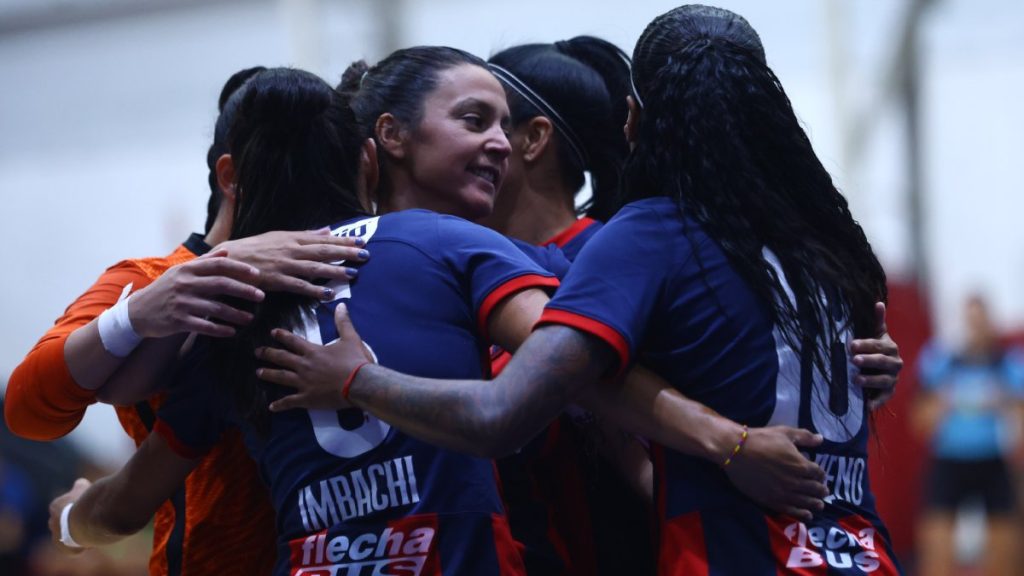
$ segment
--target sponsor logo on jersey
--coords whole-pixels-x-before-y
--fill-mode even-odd
[[[303,525],[307,532],[316,532],[352,519],[393,508],[418,503],[420,499],[412,455],[379,462],[305,486],[298,491],[298,504]]]
[[[784,565],[790,569],[828,566],[829,568],[849,570],[851,574],[861,573],[868,574],[878,571],[883,565],[881,552],[876,548],[876,528],[870,527],[848,530],[840,526],[808,526],[800,521],[786,525],[782,530],[789,543]]]
[[[292,556],[291,576],[416,576],[422,574],[432,547],[435,534],[434,527],[388,527],[379,532],[367,532],[357,535],[338,535],[330,537],[324,532],[311,535],[301,540],[291,542]]]

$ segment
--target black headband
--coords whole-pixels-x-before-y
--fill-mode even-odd
[[[589,159],[581,142],[569,125],[544,99],[510,71],[500,66],[493,64],[488,64],[489,70],[499,79],[515,91],[544,115],[551,119],[556,129],[561,134],[580,162],[584,169],[589,168]]]

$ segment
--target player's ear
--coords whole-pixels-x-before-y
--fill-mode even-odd
[[[640,109],[632,95],[627,97],[627,102],[628,114],[626,122],[624,126],[624,135],[631,148],[635,146],[635,142],[637,135]]]
[[[523,160],[527,162],[532,162],[542,155],[552,140],[553,126],[551,120],[543,116],[536,116],[527,123],[522,145]]]
[[[359,171],[357,179],[357,194],[362,207],[372,213],[376,213],[374,200],[376,197],[377,187],[379,183],[379,168],[376,143],[372,138],[367,138],[363,143],[360,154]]]
[[[400,159],[405,157],[405,151],[404,146],[406,138],[406,132],[397,119],[390,113],[384,113],[379,116],[375,124],[374,133],[376,137],[376,141],[382,150],[381,151],[394,158]]]
[[[237,181],[235,169],[231,154],[223,154],[217,160],[215,164],[215,172],[219,189],[225,198],[232,202],[237,201]]]

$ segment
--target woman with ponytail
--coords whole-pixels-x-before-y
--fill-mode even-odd
[[[884,307],[886,278],[863,233],[813,151],[777,78],[767,65],[759,37],[744,19],[729,11],[702,6],[683,6],[656,18],[645,31],[635,49],[627,136],[633,150],[625,166],[628,204],[586,245],[534,331],[496,381],[437,381],[403,375],[378,366],[364,366],[348,384],[348,401],[418,436],[453,447],[486,444],[497,452],[517,446],[537,432],[587,385],[620,373],[639,358],[682,392],[738,423],[727,448],[714,457],[697,458],[654,441],[658,537],[658,573],[776,574],[781,571],[820,570],[844,574],[900,574],[867,481],[868,397],[859,385],[879,377],[859,372],[850,343],[873,336]],[[826,492],[802,505],[813,513],[770,514],[738,489],[753,480],[738,474],[760,427],[777,424],[802,427],[818,433],[821,443],[806,450],[826,474]],[[337,325],[348,337],[331,352],[340,373],[348,373],[363,360],[354,329],[343,315]],[[428,419],[443,405],[445,419]]]
[[[459,384],[433,390],[448,401],[439,404],[414,388],[410,396],[373,397],[373,386],[362,386],[367,404],[391,406],[393,422],[358,410],[284,410],[300,404],[285,387],[303,389],[308,380],[296,375],[310,367],[346,368],[326,389],[328,402],[343,403],[363,377],[389,374],[369,365],[370,360],[423,377],[481,378],[487,371],[479,350],[489,340],[513,350],[524,340],[547,298],[540,289],[556,282],[498,235],[459,219],[417,209],[425,207],[474,219],[486,214],[503,175],[510,148],[504,135],[508,114],[501,85],[471,56],[444,47],[402,50],[348,83],[344,99],[306,73],[273,70],[257,75],[227,103],[237,108],[229,136],[230,154],[217,159],[218,182],[235,187],[239,199],[232,236],[340,219],[335,235],[362,237],[376,255],[351,285],[331,284],[339,299],[321,306],[269,297],[257,307],[252,329],[237,343],[222,347],[199,341],[175,378],[179,383],[160,412],[156,430],[122,472],[84,492],[77,489],[55,503],[53,522],[65,545],[104,543],[138,527],[221,433],[227,421],[240,425],[272,493],[278,521],[278,574],[312,571],[430,571],[448,574],[522,574],[523,569],[503,515],[490,461],[437,447],[431,441],[485,455],[509,451],[537,433],[539,425],[567,401],[571,386],[521,381],[523,363],[509,365],[517,382],[494,386],[480,403]],[[609,412],[626,412],[637,430],[682,451],[714,460],[740,436],[741,428],[661,387],[636,387],[634,368],[622,388],[596,388]],[[746,456],[729,469],[731,480],[747,489],[769,477],[774,485],[757,493],[798,498],[786,506],[800,516],[819,506],[821,470],[798,455],[794,445],[813,446],[819,439],[791,427],[751,430]],[[361,151],[368,190],[382,167],[376,201],[384,216],[360,217],[352,182],[360,137],[348,117],[347,98],[370,142]],[[601,342],[582,339],[596,349],[557,359],[586,365],[580,383],[603,371]],[[258,348],[256,359],[286,368],[255,367],[251,347],[267,341],[270,326],[290,328],[314,344],[276,327],[270,336],[300,353]],[[546,360],[535,368],[554,380],[570,372]],[[368,339],[363,345],[345,320],[349,311]],[[783,467],[758,461],[769,454],[785,459]],[[521,402],[541,390],[536,406]],[[325,122],[338,128],[336,135],[322,129]],[[412,435],[390,429],[396,423]],[[692,435],[694,426],[711,431]]]
[[[225,105],[226,152],[215,161],[218,183],[236,194],[232,239],[275,230],[304,230],[335,221],[334,236],[361,238],[376,255],[351,284],[333,281],[326,286],[338,297],[327,303],[282,293],[270,293],[252,309],[254,320],[230,341],[197,340],[175,371],[175,384],[159,412],[154,432],[122,471],[91,486],[79,485],[51,506],[51,527],[67,547],[104,544],[140,528],[226,429],[238,426],[271,494],[277,516],[277,563],[273,573],[430,573],[454,575],[521,575],[525,572],[506,523],[491,461],[440,449],[395,431],[384,422],[355,410],[268,411],[268,404],[286,395],[286,389],[259,381],[258,346],[268,343],[271,331],[291,330],[324,344],[338,338],[331,316],[348,302],[373,344],[367,356],[426,376],[482,377],[487,369],[480,352],[488,335],[503,343],[526,330],[513,313],[558,282],[498,234],[456,218],[414,208],[429,204],[468,214],[488,205],[503,172],[508,146],[503,130],[508,114],[500,84],[474,58],[452,49],[422,48],[397,55],[391,63],[418,62],[419,71],[401,93],[414,99],[402,126],[393,113],[380,141],[396,163],[436,153],[466,162],[458,168],[410,166],[387,171],[386,215],[367,217],[356,193],[356,165],[362,165],[367,189],[373,187],[377,172],[375,147],[360,136],[348,99],[308,72],[275,68],[255,75]],[[433,98],[439,103],[422,110],[416,103]]]
[[[619,206],[621,171],[629,151],[621,132],[627,116],[626,101],[630,89],[628,56],[610,42],[590,36],[580,36],[550,44],[529,44],[507,48],[489,58],[488,66],[505,87],[511,115],[509,168],[490,216],[477,221],[514,239],[549,250],[554,244],[570,263]],[[648,477],[649,461],[641,443],[589,412],[576,408],[563,414],[521,450],[497,461],[513,536],[524,546],[524,561],[530,574],[588,575],[651,572],[649,532],[635,528],[647,524],[648,510],[641,494],[650,494],[643,479]],[[497,376],[512,355],[498,347],[492,348],[492,372]],[[589,173],[589,199],[577,210],[577,195],[582,194]],[[530,254],[536,250],[516,243]]]

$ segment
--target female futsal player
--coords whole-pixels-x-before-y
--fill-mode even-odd
[[[353,157],[361,141],[342,99],[319,79],[298,71],[274,70],[256,75],[228,104],[234,108],[229,155],[221,157],[219,175],[237,187],[240,199],[232,237],[279,229],[305,229],[332,219],[345,221],[336,234],[364,237],[382,264],[363,268],[350,294],[371,293],[360,313],[379,330],[373,352],[384,362],[425,374],[481,376],[487,368],[479,352],[486,335],[506,344],[512,331],[522,340],[529,328],[514,319],[518,299],[558,283],[500,235],[459,219],[407,208],[436,204],[467,215],[488,206],[503,176],[509,150],[504,131],[508,116],[503,90],[479,60],[453,49],[423,48],[398,53],[381,64],[382,78],[404,77],[401,92],[411,100],[416,122],[400,126],[392,115],[382,146],[387,152],[386,189],[390,210],[383,217],[355,217],[361,210],[351,189]],[[138,528],[219,435],[226,421],[240,424],[271,492],[278,518],[278,575],[311,570],[467,574],[523,574],[522,565],[507,528],[490,461],[442,450],[389,430],[388,425],[358,412],[313,411],[270,416],[265,405],[284,391],[256,384],[251,343],[267,337],[263,327],[285,325],[329,342],[334,323],[316,321],[317,313],[331,319],[331,307],[312,307],[289,296],[270,293],[257,312],[255,322],[232,347],[198,343],[159,415],[156,431],[122,472],[91,487],[72,509],[56,502],[55,529],[67,528],[67,541],[90,546]],[[441,169],[425,170],[410,160],[441,152]]]
[[[279,566],[360,562],[370,557],[374,565],[420,565],[453,554],[469,563],[478,572],[503,564],[497,558],[514,563],[514,559],[500,551],[503,539],[500,518],[495,518],[488,498],[478,499],[478,505],[491,508],[493,514],[471,514],[467,516],[444,514],[455,523],[436,528],[421,524],[435,522],[430,509],[460,501],[432,497],[420,508],[420,483],[410,484],[411,473],[446,475],[439,469],[414,465],[406,437],[387,434],[386,424],[355,414],[355,421],[342,422],[334,412],[274,417],[261,421],[260,414],[251,414],[250,437],[260,438],[260,430],[271,435],[254,446],[261,464],[279,459],[296,465],[265,465],[279,506],[279,527],[283,538],[298,533],[303,537],[280,549],[289,557],[279,559]],[[386,192],[382,206],[409,208],[419,202],[434,206],[445,206],[466,215],[474,215],[494,191],[495,175],[499,181],[508,149],[501,132],[504,104],[493,97],[500,92],[500,86],[478,66],[468,62],[431,69],[423,65],[430,60],[422,49],[404,53],[418,71],[405,80],[421,81],[421,102],[406,109],[412,118],[400,118],[393,113],[381,114],[375,124],[385,157]],[[402,274],[420,272],[438,264],[436,260],[412,267],[409,261],[426,256],[422,251],[412,251],[394,259],[398,268],[389,272],[378,266],[377,280],[369,281],[373,264],[365,267],[354,290],[361,287],[376,298],[365,297],[368,324],[383,332],[375,336],[378,357],[383,349],[399,368],[404,354],[410,364],[440,362],[445,372],[453,369],[453,359],[438,357],[436,344],[445,341],[434,332],[415,342],[398,342],[386,321],[375,325],[374,318],[387,318],[387,312],[415,311],[406,318],[415,329],[437,325],[423,319],[451,312],[447,306],[437,306],[438,298],[429,299],[430,311],[418,309],[425,304],[406,288],[413,285],[426,289],[441,279],[430,275],[403,280]],[[141,451],[126,469],[84,496],[81,504],[71,508],[61,507],[69,537],[76,537],[92,544],[103,539],[113,519],[90,513],[98,509],[113,510],[137,519],[172,477],[166,466],[156,468],[143,464],[161,447],[157,439],[150,449]],[[533,289],[509,294],[524,285],[508,282],[508,291],[490,290],[509,302],[493,306],[473,306],[477,314],[488,311],[495,320],[486,327],[465,326],[473,315],[462,314],[453,324],[461,328],[449,333],[456,341],[468,334],[475,343],[474,330],[489,331],[493,339],[514,348],[519,342],[507,333],[518,332],[520,341],[530,323],[519,320],[518,308],[534,308],[528,301],[544,296]],[[487,257],[506,257],[502,262],[516,264],[517,256],[506,253],[507,243],[492,251],[487,250],[487,237],[479,237],[475,228],[465,228],[461,234],[447,235],[436,242],[447,272],[471,265],[473,274],[485,274]],[[173,408],[167,411],[168,423],[158,438],[167,438],[181,454],[203,445],[211,430],[189,428],[196,422],[204,421],[195,412],[196,402],[192,403],[177,427]],[[424,213],[406,211],[376,219],[359,220],[343,232],[363,235],[382,244],[389,238],[382,227],[386,218],[417,218]],[[385,463],[373,462],[363,469],[351,462],[362,455],[382,457],[385,451],[373,449],[384,444],[409,456],[395,457]],[[352,535],[367,525],[360,523],[363,516],[369,525],[386,520],[392,512],[402,518],[417,517],[407,525],[394,522],[376,536],[367,531]],[[413,235],[403,242],[391,239],[398,250],[437,236],[429,228],[425,231],[408,225],[400,227]],[[306,335],[330,340],[329,316],[310,323]],[[413,160],[435,157],[446,150],[453,156],[447,167]],[[311,449],[318,455],[320,449],[340,458],[326,458],[322,467],[302,451]],[[213,389],[197,374],[184,378],[202,393]],[[126,491],[146,492],[97,507],[106,497]],[[158,468],[164,473],[153,481],[124,481]],[[482,494],[457,482],[452,486],[459,498]],[[240,163],[238,177],[242,191],[260,189],[255,181],[246,187],[241,168],[253,163]],[[467,558],[464,550],[494,550],[493,556]],[[470,534],[483,540],[475,545],[458,535],[471,524]],[[528,277],[544,285],[545,275],[529,271],[513,278]],[[463,462],[456,476],[468,482],[473,476]],[[306,431],[306,441],[299,441],[281,431]],[[387,483],[389,500],[382,492],[371,490],[370,483],[380,489],[380,482]],[[275,124],[277,131],[297,125],[294,121]],[[172,469],[188,471],[188,457]],[[458,550],[446,549],[445,542],[459,541]],[[473,248],[458,249],[463,235]],[[444,493],[444,488],[431,484],[430,494]],[[243,414],[257,404],[250,401],[241,406]],[[451,290],[461,283],[447,283],[439,290]],[[403,526],[409,530],[395,536],[396,526]],[[302,479],[322,478],[303,487]],[[394,82],[395,94],[408,93]],[[331,528],[332,534],[319,534],[318,528]],[[324,479],[324,475],[340,467],[342,471]],[[379,300],[384,308],[377,310],[371,303]],[[279,390],[271,390],[270,398],[284,394]],[[410,507],[427,513],[410,515]],[[233,360],[244,363],[245,358],[235,354]],[[264,216],[272,211],[260,209],[256,213]],[[454,557],[445,564],[459,566]],[[73,501],[80,489],[65,499]],[[404,62],[398,55],[390,63]],[[513,313],[512,320],[497,321]],[[215,402],[197,404],[213,408]],[[392,80],[394,76],[384,75],[381,80]],[[466,226],[446,220],[452,226]],[[489,516],[491,529],[485,531]],[[312,421],[313,438],[308,432]],[[290,175],[305,171],[286,171]],[[802,481],[813,485],[812,478]],[[371,73],[366,80],[375,81]],[[348,557],[350,546],[356,546]]]
[[[206,397],[217,390],[194,361],[180,379],[184,384],[163,407],[156,431],[123,471],[91,488],[74,508],[62,505],[82,493],[81,487],[55,506],[54,526],[67,543],[97,544],[140,526],[220,433],[225,412],[242,416],[251,447],[271,487],[278,512],[279,570],[326,565],[420,566],[441,562],[453,573],[516,573],[518,560],[505,530],[489,461],[443,452],[400,434],[388,434],[387,424],[355,414],[340,417],[334,412],[288,413],[269,417],[259,412],[260,398],[282,396],[283,390],[255,388],[244,376],[225,394]],[[493,340],[514,348],[525,336],[530,324],[516,320],[524,299],[544,295],[528,287],[553,283],[506,242],[464,222],[406,209],[377,219],[358,219],[343,234],[361,235],[394,254],[380,261],[392,264],[364,267],[355,290],[367,290],[366,319],[381,330],[375,352],[383,361],[430,375],[481,374],[478,334],[490,333]],[[381,80],[395,84],[396,93],[413,98],[409,109],[415,120],[389,113],[378,115],[387,184],[385,198],[394,207],[440,204],[471,216],[492,197],[504,170],[509,147],[502,130],[507,120],[503,91],[497,81],[471,57],[448,49],[419,49],[398,54],[381,65]],[[355,210],[352,200],[338,200],[342,148],[328,136],[313,139],[308,132],[326,111],[315,114],[292,101],[337,108],[324,100],[320,83],[291,71],[260,74],[234,100],[238,124],[231,129],[232,154],[219,160],[218,176],[241,191],[235,235],[276,227],[309,227],[313,218],[340,217]],[[330,322],[310,321],[304,335],[330,341]],[[217,352],[219,366],[244,366],[247,356],[229,350]],[[410,161],[441,152],[450,156],[441,168]],[[242,396],[226,406],[224,396]],[[203,418],[203,409],[213,412],[213,419]],[[272,313],[279,301],[265,303]],[[314,190],[332,197],[316,199]],[[288,200],[277,206],[267,200]]]
[[[324,288],[290,274],[313,279],[346,272],[344,268],[323,263],[358,257],[361,248],[351,248],[351,239],[338,239],[327,234],[307,232],[277,232],[240,242],[228,242],[234,210],[234,190],[222,190],[216,179],[215,162],[226,150],[227,131],[215,132],[209,149],[209,196],[205,231],[192,235],[168,256],[124,260],[108,268],[87,291],[76,299],[12,372],[4,405],[7,423],[15,434],[37,440],[49,440],[65,435],[78,425],[88,407],[97,401],[114,403],[124,430],[139,445],[150,432],[162,398],[133,388],[139,383],[132,375],[138,367],[152,364],[155,341],[180,337],[179,343],[168,347],[172,358],[188,331],[226,337],[252,317],[247,311],[223,304],[224,295],[259,300],[263,291],[288,289],[316,297]],[[227,570],[264,573],[273,565],[273,514],[265,488],[255,481],[256,472],[237,433],[225,437],[155,517],[150,569],[154,573],[210,574]],[[219,110],[238,87],[263,67],[237,71],[223,86],[218,103]],[[124,322],[132,327],[126,338],[110,338],[112,329]],[[231,537],[213,539],[231,526]],[[255,546],[267,551],[255,554],[247,547]],[[247,518],[243,528],[237,528],[241,517]]]
[[[622,134],[630,83],[628,57],[613,44],[598,38],[582,36],[549,44],[530,44],[510,47],[489,58],[489,68],[505,85],[511,116],[509,168],[490,217],[477,221],[510,237],[537,246],[544,254],[556,247],[570,262],[621,202],[619,183],[628,148]],[[648,506],[641,494],[649,494],[650,461],[640,442],[586,411],[576,407],[564,413],[522,449],[496,461],[513,536],[524,545],[524,561],[530,574],[590,575],[653,571],[641,563],[650,557]],[[492,373],[498,374],[512,355],[496,347],[492,349]],[[577,211],[576,195],[582,191],[589,172],[589,200]]]
[[[634,148],[626,170],[630,203],[583,250],[535,332],[495,382],[424,380],[370,365],[343,310],[339,317],[340,342],[317,360],[336,363],[336,373],[349,375],[343,392],[355,404],[424,440],[473,452],[511,450],[532,436],[587,384],[620,372],[638,356],[682,391],[724,415],[751,426],[781,423],[813,429],[826,439],[811,455],[826,472],[828,493],[822,509],[804,521],[788,515],[768,515],[727,482],[751,438],[745,426],[716,465],[654,444],[660,540],[658,563],[661,573],[775,574],[781,569],[817,568],[849,574],[899,572],[867,482],[867,401],[853,380],[859,377],[847,343],[873,334],[886,277],[863,234],[812,149],[778,81],[766,63],[759,37],[744,19],[726,10],[686,5],[660,16],[647,27],[634,52],[635,92],[626,134]],[[287,368],[269,378],[302,387],[307,364],[286,352],[268,355]],[[295,350],[315,353],[285,334],[277,335]],[[636,242],[630,251],[621,249],[622,237]]]

